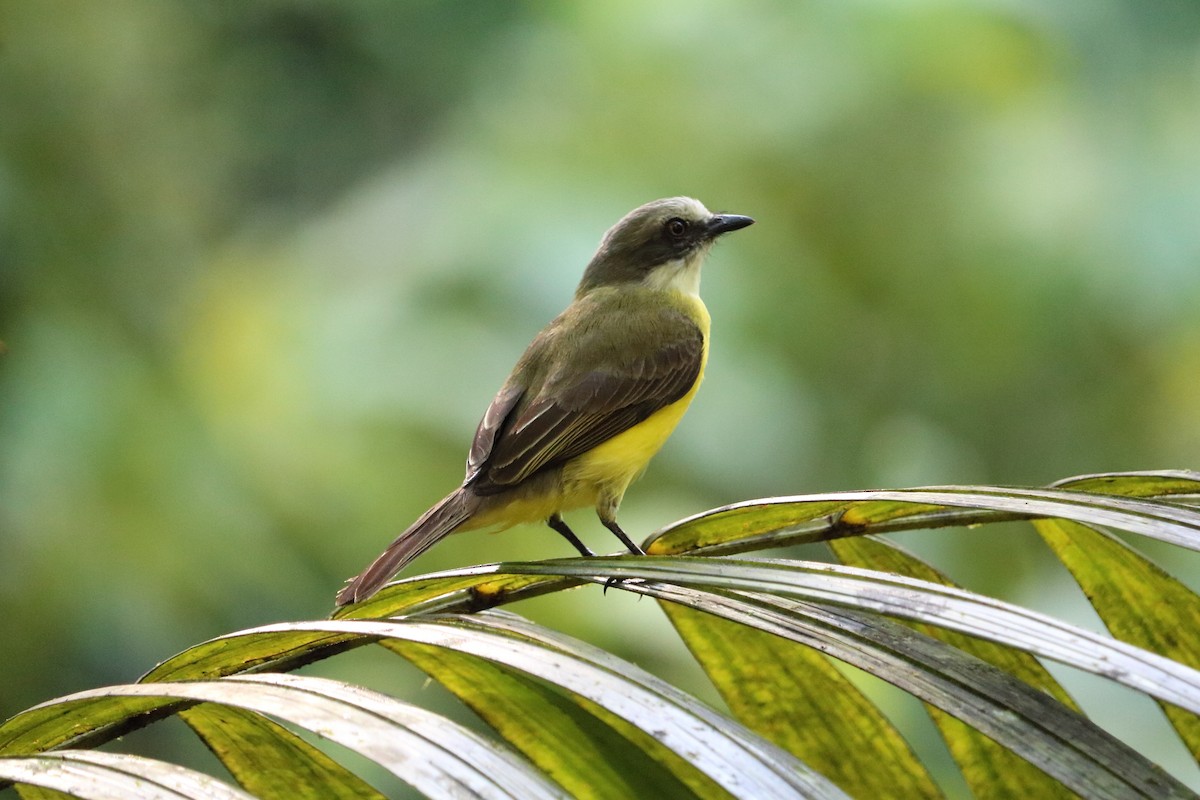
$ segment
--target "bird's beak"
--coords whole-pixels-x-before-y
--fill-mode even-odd
[[[718,214],[710,217],[705,226],[705,232],[708,238],[714,238],[722,234],[747,227],[755,222],[753,218],[746,216],[731,214]]]

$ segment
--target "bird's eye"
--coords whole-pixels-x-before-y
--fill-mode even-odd
[[[668,220],[665,227],[667,232],[672,236],[677,238],[682,236],[688,231],[688,224],[685,220],[676,217]]]

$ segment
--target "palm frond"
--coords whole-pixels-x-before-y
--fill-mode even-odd
[[[182,797],[382,797],[369,780],[309,741],[314,735],[359,753],[427,796],[548,797],[941,797],[943,789],[906,740],[906,731],[854,686],[841,665],[851,665],[925,702],[965,780],[977,796],[1196,797],[1187,785],[1089,719],[1040,663],[1047,658],[1155,698],[1193,756],[1200,750],[1200,597],[1112,533],[1145,536],[1176,547],[1200,550],[1200,474],[1172,471],[1083,476],[1042,488],[946,487],[794,496],[736,504],[682,520],[650,538],[647,555],[485,565],[398,581],[365,603],[339,610],[333,619],[274,624],[230,634],[194,646],[157,666],[136,683],[81,692],[27,709],[0,725],[0,779],[15,783],[26,796],[111,797],[136,780]],[[960,526],[1028,519],[1083,589],[1111,636],[956,586],[937,570],[874,534],[923,528],[955,535]],[[654,597],[729,709],[721,713],[631,662],[496,607],[590,583]],[[378,645],[416,665],[474,711],[494,734],[484,737],[443,716],[360,686],[288,672],[368,644]],[[177,714],[225,766],[236,784],[142,757],[87,750]],[[753,550],[826,540],[840,564],[736,556]]]

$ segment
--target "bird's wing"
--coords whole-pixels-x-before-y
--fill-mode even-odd
[[[469,484],[477,480],[481,472],[486,465],[502,428],[511,416],[525,393],[525,388],[511,379],[500,390],[489,406],[478,426],[468,456],[465,483]]]
[[[704,340],[700,329],[683,315],[674,315],[670,325],[658,325],[650,335],[654,344],[632,358],[615,354],[573,379],[564,379],[553,370],[534,394],[510,383],[498,394],[479,425],[468,462],[467,484],[478,494],[496,493],[516,485],[543,468],[564,463],[640,423],[660,409],[680,399],[693,387],[703,365]]]

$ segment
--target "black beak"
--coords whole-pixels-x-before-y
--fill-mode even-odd
[[[722,234],[747,227],[755,222],[753,218],[746,216],[731,214],[718,214],[710,217],[705,226],[705,232],[708,238],[714,238]]]

